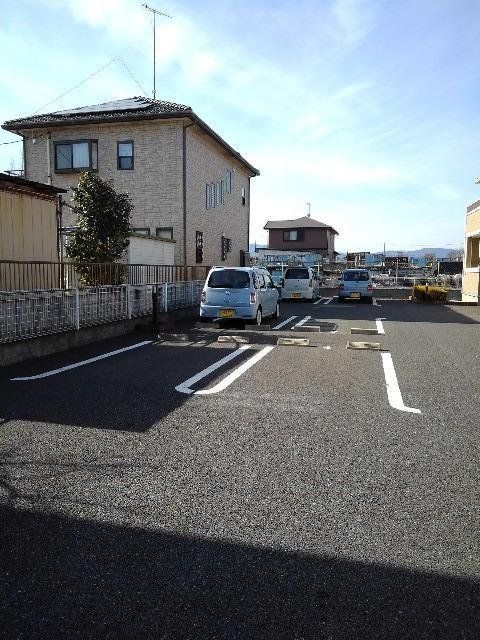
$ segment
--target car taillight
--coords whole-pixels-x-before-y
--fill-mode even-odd
[[[250,295],[250,302],[251,304],[255,304],[257,299],[256,294],[256,292],[251,292]]]
[[[342,283],[339,284],[339,289],[343,289],[344,288],[344,284]]]
[[[201,299],[201,303],[206,303],[206,292],[204,291],[202,291],[200,301]]]

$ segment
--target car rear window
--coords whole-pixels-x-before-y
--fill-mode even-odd
[[[343,280],[346,281],[368,281],[369,279],[369,273],[366,271],[346,271],[343,275]]]
[[[291,268],[286,270],[285,275],[285,279],[309,279],[309,274],[308,269],[302,268]]]
[[[218,288],[241,289],[250,287],[250,280],[248,272],[230,269],[228,270],[221,270],[213,271],[210,276],[208,282],[208,287],[213,288]]]

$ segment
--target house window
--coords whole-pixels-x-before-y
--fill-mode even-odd
[[[283,241],[285,242],[302,241],[304,240],[304,231],[301,229],[297,229],[293,230],[283,231]]]
[[[229,238],[222,236],[221,239],[221,260],[224,261],[227,259],[227,253],[231,251],[232,244],[232,240]]]
[[[221,198],[221,184],[222,183],[218,182],[216,184],[216,201],[217,205],[220,205],[222,203]]]
[[[245,206],[246,204],[246,198],[245,189],[243,186],[241,189],[241,202],[242,206]]]
[[[133,141],[123,141],[121,142],[117,142],[117,169],[122,170],[134,170],[134,158]]]
[[[210,207],[210,185],[208,184],[206,184],[205,193],[205,204],[207,211]]]
[[[55,152],[55,171],[59,173],[62,172],[70,172],[84,170],[97,170],[98,166],[98,144],[97,140],[80,140],[76,141],[67,141],[57,142],[54,144]]]
[[[225,200],[225,184],[223,180],[220,183],[220,200],[221,204],[224,204]]]
[[[210,203],[211,201],[211,207],[215,207],[217,203],[216,200],[216,188],[215,183],[211,183],[210,187],[211,191],[211,198]]]
[[[232,192],[233,174],[231,170],[226,170],[225,181],[226,186],[226,190],[227,194]]]
[[[160,238],[165,239],[173,240],[173,228],[171,227],[162,227],[158,228],[157,226],[156,231],[156,236]]]
[[[199,231],[196,231],[196,263],[202,263],[203,261],[203,232]]]
[[[150,236],[150,229],[148,228],[133,228],[133,227],[129,230],[133,233],[146,236]]]

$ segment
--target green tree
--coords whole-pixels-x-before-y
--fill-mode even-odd
[[[122,257],[129,243],[130,223],[133,205],[128,194],[116,192],[111,181],[103,180],[94,172],[84,172],[81,177],[77,187],[73,188],[73,210],[76,215],[76,231],[66,247],[66,253],[72,262],[78,265],[89,263],[114,263]],[[112,285],[122,281],[125,269],[104,269],[101,276],[101,270],[90,267],[80,267],[76,269],[82,277],[86,284],[107,284],[109,279]]]

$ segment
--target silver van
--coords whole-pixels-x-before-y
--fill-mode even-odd
[[[338,300],[341,304],[346,298],[355,299],[362,301],[373,302],[373,283],[370,273],[367,269],[357,268],[353,269],[346,269],[342,274],[340,278],[338,296]]]
[[[281,299],[306,299],[312,301],[319,298],[320,294],[320,287],[316,273],[311,268],[302,266],[287,268],[284,275],[281,291]]]
[[[268,271],[264,268],[252,267],[213,267],[208,274],[201,296],[200,311],[200,318],[204,320],[233,319],[242,319],[260,325],[264,317],[279,317],[280,313],[278,292]]]

